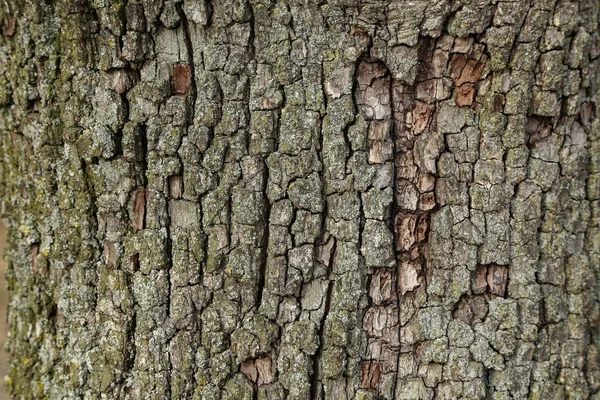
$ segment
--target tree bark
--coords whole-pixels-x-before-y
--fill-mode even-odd
[[[6,382],[14,399],[575,399],[600,398],[600,125],[598,103],[600,64],[599,3],[592,0],[414,0],[5,0],[0,8],[0,126],[2,205],[9,232],[9,372]]]

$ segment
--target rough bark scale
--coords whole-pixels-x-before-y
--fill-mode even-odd
[[[7,0],[0,8],[0,117],[3,203],[12,246],[5,252],[10,265],[10,372],[6,382],[14,398],[157,399],[454,399],[571,399],[600,398],[599,333],[600,223],[599,4],[591,0],[336,1],[266,0]]]

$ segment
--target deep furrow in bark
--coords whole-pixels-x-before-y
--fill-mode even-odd
[[[0,13],[0,187],[3,215],[8,218],[11,355],[7,384],[13,397],[139,399],[148,397],[182,399],[418,399],[564,397],[579,391],[581,398],[592,397],[600,390],[597,287],[600,276],[599,224],[600,172],[598,129],[598,5],[587,1],[466,1],[458,5],[445,1],[304,2],[300,1],[114,0],[109,6],[96,2],[7,0]]]

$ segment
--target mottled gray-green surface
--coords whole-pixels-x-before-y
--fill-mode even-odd
[[[9,341],[8,389],[14,399],[525,399],[600,399],[600,98],[600,4],[593,0],[5,0],[0,7],[0,131],[2,212],[8,225]]]

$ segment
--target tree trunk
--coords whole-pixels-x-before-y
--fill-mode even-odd
[[[570,399],[600,398],[600,98],[600,4],[592,0],[390,0],[5,0],[0,10],[0,133],[3,210],[9,229],[9,374],[5,382],[16,399]]]

